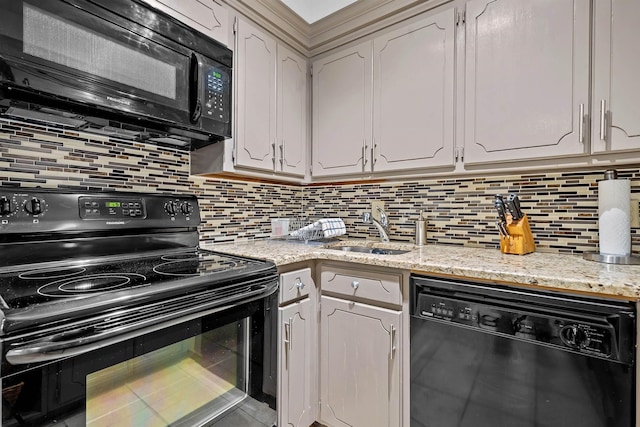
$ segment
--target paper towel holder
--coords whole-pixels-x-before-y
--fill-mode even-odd
[[[583,253],[583,258],[587,260],[611,264],[628,265],[640,265],[640,256],[632,255],[615,255],[595,253]],[[604,179],[607,180],[618,179],[618,174],[615,169],[605,170]]]
[[[603,263],[625,265],[640,265],[640,256],[632,255],[627,256],[619,255],[612,255],[596,253],[584,253],[582,257],[586,260],[599,262]]]

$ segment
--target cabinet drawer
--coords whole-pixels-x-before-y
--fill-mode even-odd
[[[314,288],[314,283],[311,276],[311,272],[310,267],[281,274],[280,277],[280,282],[279,303],[282,304],[294,299],[309,295],[312,288]]]
[[[366,299],[399,305],[401,305],[402,301],[401,286],[401,274],[387,274],[375,272],[348,270],[350,269],[330,268],[323,268],[321,274],[321,284],[322,290],[346,296],[355,296]]]

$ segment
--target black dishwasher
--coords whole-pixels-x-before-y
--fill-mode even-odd
[[[421,276],[411,276],[411,310],[410,331],[411,371],[410,405],[411,427],[635,427],[635,305],[629,302],[573,296],[557,293]]]

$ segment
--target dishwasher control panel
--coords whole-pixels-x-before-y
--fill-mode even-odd
[[[434,294],[417,289],[413,291],[411,313],[413,317],[450,323],[496,335],[592,355],[602,358],[618,360],[620,356],[617,331],[613,322],[606,316],[599,315],[587,316],[568,311],[559,310],[554,307],[545,307],[534,304],[516,304],[510,305],[502,301],[479,297],[463,298],[454,293],[450,295]]]

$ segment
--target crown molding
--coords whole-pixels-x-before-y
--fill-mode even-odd
[[[446,3],[450,3],[456,0],[361,0],[346,7],[310,25],[279,0],[223,0],[226,4],[259,24],[295,49],[301,54],[309,58],[314,57],[330,50],[371,34],[382,29]]]
[[[221,0],[226,4],[248,18],[261,25],[265,29],[286,43],[306,57],[309,57],[310,38],[309,40],[310,28],[309,24],[296,14],[283,3],[278,0]]]
[[[311,43],[309,47],[309,56],[313,57],[340,46],[374,33],[385,28],[454,0],[363,0],[347,7],[311,25],[309,37]]]

